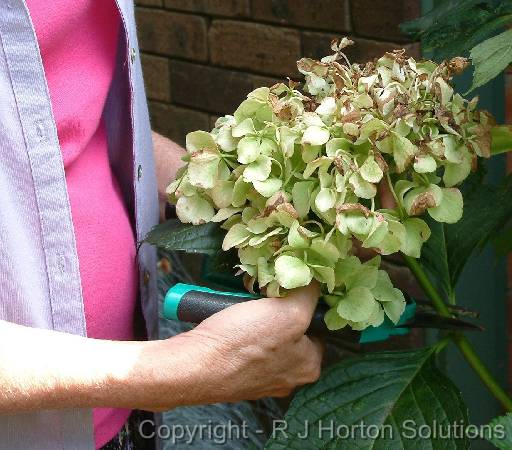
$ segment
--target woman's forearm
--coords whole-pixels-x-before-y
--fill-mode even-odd
[[[140,363],[145,347],[149,343],[98,340],[45,330],[29,328],[0,320],[0,401],[0,414],[9,414],[40,409],[91,407],[107,406],[112,407],[139,407],[145,402],[140,393],[144,388],[145,376],[142,372]]]

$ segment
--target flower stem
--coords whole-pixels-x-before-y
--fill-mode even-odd
[[[399,211],[400,217],[403,218],[405,217],[405,212],[403,206],[398,198],[398,197],[394,189],[389,172],[386,172],[386,178],[389,189],[395,201]]]
[[[498,383],[485,365],[475,351],[469,340],[468,340],[466,336],[459,332],[452,335],[452,339],[473,369],[477,374],[488,389],[502,405],[508,413],[512,411],[512,400]]]
[[[472,345],[464,334],[457,332],[449,335],[478,376],[495,398],[500,402],[507,412],[512,411],[512,400],[498,383],[480,358],[476,353]],[[442,297],[436,289],[417,260],[404,254],[406,263],[413,273],[421,286],[427,295],[431,300],[434,307],[439,314],[444,317],[450,317],[451,314]]]
[[[449,310],[440,294],[437,291],[429,279],[427,275],[419,263],[416,259],[406,255],[403,256],[408,266],[415,276],[423,289],[427,295],[431,300],[435,308],[442,316],[446,317],[450,317],[451,315]]]

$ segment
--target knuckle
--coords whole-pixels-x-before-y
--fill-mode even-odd
[[[299,306],[295,305],[289,308],[288,316],[291,323],[291,327],[292,331],[303,334],[308,327],[311,319],[304,309]]]

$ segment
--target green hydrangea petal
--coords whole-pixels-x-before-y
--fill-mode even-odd
[[[383,176],[383,172],[382,170],[373,157],[368,157],[363,164],[360,169],[360,173],[363,179],[371,183],[379,183]]]
[[[446,187],[452,187],[460,183],[466,179],[469,175],[471,171],[472,164],[472,160],[471,156],[467,150],[463,150],[461,153],[462,157],[460,163],[451,163],[449,162],[445,164],[445,170],[443,176],[443,181]]]
[[[273,195],[281,189],[282,184],[282,180],[277,178],[270,178],[263,181],[254,181],[253,184],[254,188],[263,196],[267,198],[271,197]]]
[[[256,132],[253,121],[251,118],[246,118],[232,129],[232,136],[237,138],[245,136],[249,134],[250,134],[254,135]]]
[[[208,189],[213,187],[217,181],[220,156],[217,150],[204,149],[196,152],[191,157],[188,167],[189,180],[192,185],[198,187],[205,189]]]
[[[302,138],[302,143],[306,144],[315,145],[323,145],[329,140],[330,134],[329,130],[323,127],[312,125],[314,126],[310,126],[306,129]]]
[[[246,203],[247,199],[247,195],[250,189],[251,184],[247,183],[243,180],[243,177],[239,177],[235,182],[233,192],[232,205],[235,207],[241,207]]]
[[[382,307],[383,307],[386,314],[391,321],[395,324],[399,323],[400,318],[403,313],[405,309],[406,303],[402,293],[397,288],[395,290],[397,297],[401,294],[402,299],[395,301],[390,301],[382,303]]]
[[[257,278],[259,287],[262,288],[264,287],[274,280],[275,276],[274,270],[272,265],[268,263],[267,258],[263,257],[259,257],[257,261]]]
[[[288,255],[281,255],[276,259],[275,264],[276,279],[281,286],[286,289],[292,289],[308,285],[311,282],[313,275],[309,267],[300,259],[296,257]]]
[[[216,150],[217,146],[214,139],[210,133],[203,131],[193,131],[195,132],[188,133],[186,137],[186,148],[189,153],[194,153],[205,149]]]
[[[354,322],[366,321],[370,318],[374,308],[375,300],[370,290],[365,287],[358,286],[347,292],[346,296],[340,300],[337,306],[337,313],[343,318]]]
[[[235,183],[232,181],[218,181],[215,185],[210,192],[211,197],[214,203],[217,208],[225,208],[229,207],[232,203],[234,186]]]
[[[377,189],[375,185],[363,179],[363,177],[359,173],[355,173],[350,176],[349,181],[353,188],[356,196],[366,199],[374,198],[377,192]]]
[[[187,197],[181,197],[177,200],[176,207],[176,212],[180,221],[184,223],[192,223],[193,225],[197,225],[209,222],[213,217],[215,213],[213,207],[209,201],[198,195]]]
[[[271,171],[272,161],[270,157],[263,155],[259,155],[256,160],[247,166],[244,170],[243,175],[244,181],[248,182],[261,181],[265,181],[269,176]]]
[[[405,230],[405,239],[400,250],[407,255],[415,258],[419,258],[421,254],[421,250],[423,243],[427,241],[431,234],[430,228],[428,226],[423,220],[416,218],[408,218],[403,223]]]
[[[439,222],[450,223],[456,223],[462,217],[463,209],[463,198],[461,192],[456,188],[442,188],[443,195],[440,205],[434,208],[429,208],[428,212],[432,218]]]
[[[334,206],[336,199],[336,193],[333,189],[325,188],[321,188],[319,192],[315,198],[315,206],[320,212],[324,212],[330,209]]]
[[[344,282],[347,289],[349,290],[359,286],[365,287],[370,289],[376,286],[378,275],[378,271],[377,267],[369,265],[363,264],[358,269],[351,272],[350,275],[346,276]]]
[[[415,171],[419,173],[428,173],[436,171],[437,165],[435,159],[430,155],[422,155],[416,156],[413,166]]]
[[[211,221],[214,222],[223,222],[234,215],[242,211],[242,208],[226,207],[226,208],[222,208],[218,210],[216,214],[212,217]]]
[[[315,185],[314,181],[305,181],[303,182],[297,182],[293,185],[292,190],[292,199],[294,207],[300,217],[306,217],[309,212],[311,204],[311,196]]]
[[[260,143],[259,138],[252,136],[246,136],[239,141],[237,148],[238,161],[243,164],[249,164],[256,160],[260,154]]]
[[[336,308],[330,308],[324,316],[324,320],[328,329],[333,331],[338,330],[344,328],[348,324],[347,320],[342,318],[338,313]]]
[[[227,233],[223,240],[222,249],[226,251],[249,240],[252,235],[245,225],[246,224],[237,223],[230,228]]]

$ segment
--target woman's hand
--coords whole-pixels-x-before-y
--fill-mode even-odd
[[[130,406],[143,405],[145,409],[164,410],[180,405],[235,401],[261,398],[267,396],[285,396],[298,386],[316,381],[319,376],[323,351],[322,343],[304,335],[310,323],[319,295],[319,289],[317,284],[292,291],[286,298],[267,298],[244,302],[228,308],[210,317],[191,331],[163,341],[147,343],[147,350],[141,357],[139,364],[141,386],[139,390],[140,399]]]

